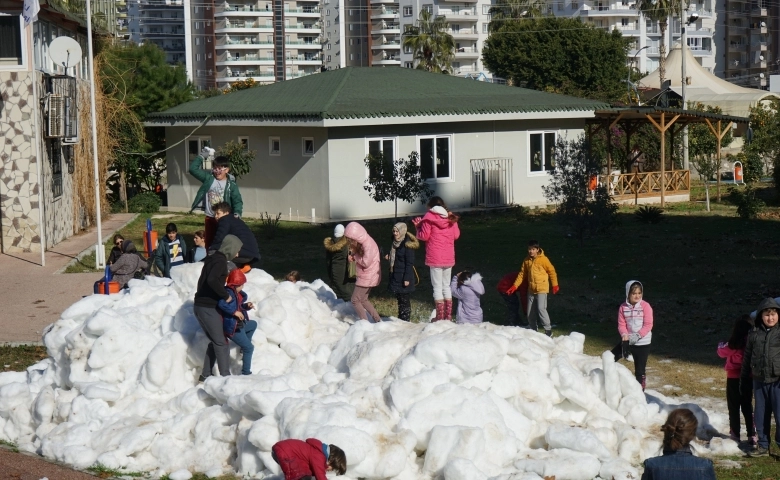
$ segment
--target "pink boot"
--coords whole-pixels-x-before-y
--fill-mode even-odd
[[[444,315],[443,319],[447,320],[452,321],[452,303],[453,303],[451,299],[445,299],[444,302]]]
[[[436,303],[435,301],[436,317],[430,322],[436,322],[444,319],[445,317],[444,318],[445,309],[444,302],[441,302],[437,301]]]

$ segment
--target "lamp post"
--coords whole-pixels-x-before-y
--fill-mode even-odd
[[[686,94],[687,84],[687,71],[686,67],[687,47],[687,42],[686,27],[698,20],[699,15],[695,12],[690,15],[687,20],[683,22],[682,9],[681,11],[680,19],[681,21],[681,68],[682,72],[681,92],[683,107],[683,109],[687,109],[687,98]],[[688,126],[686,125],[683,130],[683,169],[689,169],[689,145]]]
[[[631,89],[634,85],[630,78],[630,74],[632,69],[632,65],[634,65],[636,61],[636,58],[641,51],[649,47],[647,44],[646,46],[639,48],[632,57],[631,61],[628,68],[626,83],[627,83],[628,95],[629,105],[631,102]],[[641,102],[637,94],[637,104],[641,107]]]

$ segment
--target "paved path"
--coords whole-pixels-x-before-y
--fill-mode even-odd
[[[57,464],[44,461],[39,457],[33,455],[21,453],[17,453],[5,448],[0,448],[0,478],[4,480],[38,480],[44,478],[51,480],[96,480],[96,476],[71,469],[71,468]]]
[[[95,273],[75,274],[57,273],[86,249],[93,247],[97,240],[96,228],[92,228],[88,232],[74,236],[55,246],[45,254],[45,266],[41,266],[41,253],[0,254],[0,290],[3,294],[2,308],[0,308],[0,344],[9,343],[36,343],[41,341],[41,334],[44,328],[58,319],[60,314],[69,306],[85,295],[91,294],[93,284],[100,275]],[[135,214],[113,214],[109,219],[102,222],[102,232],[104,240],[135,218]]]

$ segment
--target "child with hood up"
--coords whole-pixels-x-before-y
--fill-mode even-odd
[[[407,231],[407,224],[400,222],[395,224],[392,230],[392,243],[390,253],[384,257],[390,262],[390,276],[388,289],[395,294],[398,304],[398,318],[405,321],[410,321],[411,313],[410,295],[415,289],[416,277],[414,269],[415,250],[419,248],[419,243],[416,237]]]
[[[482,323],[483,319],[483,314],[480,303],[480,297],[486,292],[481,281],[483,279],[479,273],[472,273],[467,269],[453,276],[451,283],[451,288],[453,297],[458,299],[457,324],[475,324]]]
[[[249,311],[254,308],[253,302],[248,302],[247,293],[243,291],[243,287],[246,282],[246,275],[239,269],[234,269],[228,274],[225,289],[231,301],[219,300],[217,307],[223,316],[223,330],[226,337],[230,339],[242,349],[242,375],[252,375],[251,369],[253,350],[252,337],[257,328],[257,322],[249,319]]]
[[[369,313],[374,322],[380,322],[381,318],[373,305],[368,298],[372,288],[378,286],[381,280],[380,255],[378,247],[376,243],[367,232],[363,226],[356,222],[352,222],[347,225],[344,235],[348,240],[350,252],[347,260],[356,262],[356,284],[351,301],[359,318],[367,321]]]
[[[649,354],[652,335],[651,331],[653,326],[653,310],[649,303],[643,300],[643,285],[638,280],[630,280],[625,284],[626,300],[620,305],[618,313],[618,330],[622,340],[612,351],[615,361],[632,355],[635,367],[635,378],[641,385],[644,392],[646,384],[646,366]]]

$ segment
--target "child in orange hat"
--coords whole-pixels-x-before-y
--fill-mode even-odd
[[[247,295],[243,290],[243,286],[246,282],[246,277],[240,269],[233,269],[227,277],[225,289],[230,298],[229,300],[220,300],[217,306],[223,317],[223,330],[226,337],[230,339],[241,348],[243,356],[242,375],[251,375],[251,367],[253,351],[252,337],[257,327],[257,322],[248,319],[248,311],[254,308],[253,304],[247,301]]]

